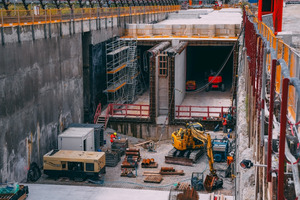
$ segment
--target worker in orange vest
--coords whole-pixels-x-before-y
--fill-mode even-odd
[[[225,117],[223,120],[223,132],[226,133],[227,133],[227,121]]]
[[[116,138],[117,134],[115,131],[114,133],[110,135],[110,142],[113,143]]]

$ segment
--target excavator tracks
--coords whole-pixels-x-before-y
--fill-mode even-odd
[[[192,150],[180,151],[175,148],[173,148],[173,149],[169,151],[167,156],[165,156],[165,161],[166,163],[183,165],[188,166],[192,166],[199,158],[204,152],[204,150],[202,149]]]

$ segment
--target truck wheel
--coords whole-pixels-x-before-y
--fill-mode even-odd
[[[221,91],[224,92],[225,90],[225,85],[223,83],[221,86]]]
[[[207,92],[210,90],[210,86],[207,86],[205,89],[206,93]]]

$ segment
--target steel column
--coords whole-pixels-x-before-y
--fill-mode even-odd
[[[280,122],[280,130],[279,149],[279,162],[278,179],[277,196],[278,200],[284,200],[284,174],[285,154],[285,142],[286,132],[287,114],[288,94],[288,89],[289,81],[288,77],[283,79],[282,88],[282,96]]]
[[[259,0],[258,3],[258,20],[262,21],[262,1],[264,0]]]
[[[282,31],[282,21],[283,5],[283,0],[274,0],[274,11],[273,16],[274,32],[276,36],[277,34],[277,33]]]
[[[269,117],[268,134],[268,145],[267,164],[267,181],[270,182],[271,182],[271,178],[272,160],[272,140],[273,122],[274,103],[275,91],[275,84],[276,66],[277,60],[273,59],[275,60],[272,60],[271,74],[270,93],[269,113]]]

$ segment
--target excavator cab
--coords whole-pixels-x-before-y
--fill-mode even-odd
[[[192,123],[191,121],[189,124],[188,122],[186,126],[187,128],[188,129],[193,128],[197,131],[198,131],[202,134],[204,134],[205,129],[204,128],[200,123],[196,122]]]
[[[204,183],[204,187],[206,191],[210,192],[214,190],[222,187],[223,185],[223,180],[220,178],[215,174],[210,174],[206,176]]]

